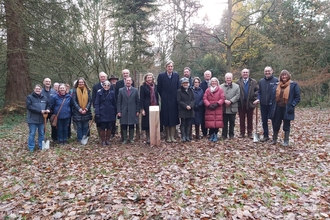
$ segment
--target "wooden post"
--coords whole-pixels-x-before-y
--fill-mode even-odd
[[[149,121],[150,139],[150,146],[160,146],[160,125],[159,110],[159,106],[149,106]]]

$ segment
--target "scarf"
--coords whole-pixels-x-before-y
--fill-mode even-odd
[[[276,89],[276,100],[277,102],[282,101],[283,101],[284,104],[287,104],[288,102],[289,94],[290,90],[290,86],[291,80],[289,80],[285,83],[284,84],[281,80],[279,83]]]
[[[153,83],[150,83],[150,85],[147,81],[146,84],[147,85],[148,85],[150,89],[150,105],[153,106],[157,105],[156,95],[155,94],[154,89],[155,87]]]
[[[215,92],[215,91],[217,87],[217,86],[214,87],[210,86],[210,90],[212,93]]]
[[[78,103],[81,108],[81,109],[85,109],[87,107],[88,101],[88,92],[86,87],[84,86],[80,87],[79,86],[76,90],[78,101]]]

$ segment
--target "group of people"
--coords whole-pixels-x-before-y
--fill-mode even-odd
[[[300,99],[300,89],[296,82],[291,80],[291,74],[286,70],[281,71],[279,79],[273,76],[273,69],[267,65],[264,70],[264,77],[258,82],[250,76],[250,69],[242,69],[240,78],[233,83],[233,73],[225,73],[224,83],[220,84],[218,79],[212,76],[211,70],[205,71],[203,81],[198,77],[192,77],[190,67],[185,67],[183,73],[184,77],[180,79],[179,74],[174,71],[174,63],[170,60],[165,65],[165,71],[159,74],[156,83],[153,73],[147,73],[139,90],[134,87],[134,82],[131,77],[128,69],[122,70],[122,79],[112,76],[108,78],[107,74],[103,72],[99,73],[99,82],[94,85],[91,91],[83,77],[74,82],[74,88],[70,91],[65,84],[59,84],[57,92],[52,86],[49,78],[44,79],[44,87],[36,85],[32,94],[27,97],[26,103],[28,111],[27,121],[30,129],[28,141],[29,150],[34,151],[34,139],[37,128],[39,133],[38,140],[39,148],[44,137],[44,131],[43,114],[55,114],[58,118],[56,129],[58,143],[67,144],[69,126],[72,118],[77,130],[77,141],[81,141],[84,135],[89,135],[89,122],[93,119],[92,106],[94,110],[94,115],[100,143],[104,146],[110,145],[110,140],[117,130],[115,119],[119,119],[120,124],[121,140],[123,144],[134,143],[134,126],[139,123],[139,117],[141,113],[141,128],[145,131],[148,144],[150,139],[149,116],[149,107],[160,105],[160,120],[161,128],[165,133],[165,140],[169,143],[177,142],[176,137],[176,126],[180,124],[181,142],[189,142],[192,138],[192,126],[195,125],[195,138],[208,137],[210,141],[214,142],[218,141],[218,131],[222,128],[221,139],[233,138],[236,115],[238,112],[240,128],[239,138],[252,138],[254,109],[260,104],[263,132],[262,142],[269,141],[268,119],[271,119],[273,130],[272,144],[276,144],[280,127],[283,120],[283,129],[285,133],[283,146],[289,146],[290,123],[294,118],[294,110]]]

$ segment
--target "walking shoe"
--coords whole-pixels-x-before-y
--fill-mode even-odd
[[[264,137],[259,141],[263,142],[267,142],[269,139],[269,137]]]

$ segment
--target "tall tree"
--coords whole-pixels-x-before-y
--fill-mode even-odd
[[[6,81],[7,82],[5,94],[5,106],[9,106],[17,104],[22,105],[25,101],[27,93],[28,95],[31,91],[31,81],[30,77],[28,60],[27,45],[26,24],[24,20],[25,11],[24,6],[25,0],[5,0],[4,3],[6,14],[7,42],[7,63],[8,71]]]

